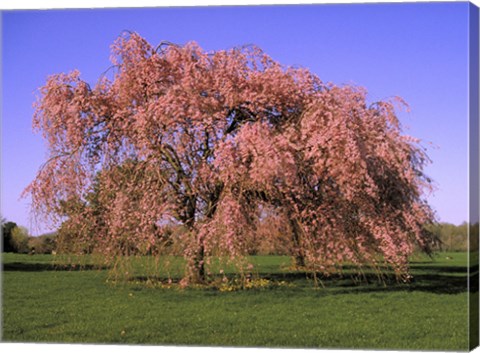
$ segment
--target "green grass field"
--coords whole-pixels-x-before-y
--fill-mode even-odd
[[[240,291],[225,292],[213,289],[170,289],[146,286],[141,280],[114,286],[106,282],[108,271],[86,267],[82,270],[69,267],[60,269],[52,265],[52,256],[3,254],[2,313],[2,341],[19,342],[57,342],[224,346],[405,349],[416,350],[468,350],[467,253],[440,253],[433,259],[418,257],[412,261],[413,283],[401,284],[393,281],[385,286],[373,280],[356,284],[348,276],[324,280],[325,288],[315,287],[305,274],[288,270],[290,259],[286,257],[256,257],[251,260],[258,266],[259,274],[274,285]]]

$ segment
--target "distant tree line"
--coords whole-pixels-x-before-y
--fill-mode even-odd
[[[290,232],[288,220],[283,219],[274,214],[266,214],[262,220],[257,224],[257,236],[251,238],[246,245],[249,255],[294,255],[292,250],[294,246],[289,236]],[[443,222],[428,225],[424,228],[435,236],[436,241],[433,250],[440,252],[444,251],[453,252],[468,251],[468,223],[465,222],[459,225],[455,225],[450,223]],[[142,251],[140,244],[130,247],[129,254],[138,254],[151,255],[155,253],[165,253],[181,256],[182,252],[181,247],[178,246],[178,239],[182,237],[186,232],[185,228],[180,225],[171,225],[165,228],[163,233],[159,233],[157,236],[163,240],[157,243],[162,244],[162,249],[156,249],[149,252]],[[57,233],[57,246],[61,252],[68,253],[86,254],[93,252],[93,245],[86,239],[83,241],[64,224],[59,229]],[[478,244],[479,224],[476,223],[471,226],[470,237],[470,245],[471,249],[478,249]]]
[[[459,225],[443,222],[429,225],[427,229],[435,235],[440,240],[438,248],[439,251],[468,251],[468,223],[464,222]],[[471,235],[478,234],[478,223],[472,225]],[[471,244],[472,247],[478,246],[478,239],[472,235]]]
[[[25,227],[19,226],[14,222],[1,219],[2,237],[2,250],[3,252],[31,254],[50,254],[56,250],[56,233],[51,233],[38,236],[30,236],[27,229]]]
[[[58,232],[45,234],[40,236],[30,236],[26,228],[18,225],[14,222],[2,220],[2,252],[46,254],[50,254],[60,248],[67,253],[92,253],[92,248],[85,243],[79,244],[74,234],[68,233],[64,227],[60,227]],[[288,236],[288,224],[281,224],[281,220],[272,215],[268,215],[258,226],[259,236],[252,239],[249,246],[249,255],[291,255],[292,245]],[[468,223],[464,222],[459,225],[444,222],[427,225],[427,230],[433,233],[439,241],[436,251],[460,252],[468,250]],[[171,248],[175,247],[175,238],[179,237],[184,231],[181,226],[172,226],[161,236],[164,240],[163,244]],[[470,246],[478,249],[478,223],[472,224]],[[263,241],[272,237],[279,238],[279,242]],[[131,248],[131,254],[142,253],[137,249]],[[177,255],[181,255],[181,250],[177,250]]]

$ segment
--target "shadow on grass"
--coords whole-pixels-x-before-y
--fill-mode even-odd
[[[400,282],[392,275],[384,275],[380,281],[376,273],[368,272],[361,276],[349,274],[325,276],[319,273],[315,276],[325,287],[329,293],[358,293],[381,292],[410,291],[419,291],[440,294],[456,294],[468,292],[468,275],[466,266],[448,266],[418,265],[411,266],[413,277],[409,283]],[[75,264],[30,263],[25,262],[3,263],[3,271],[39,272],[44,271],[76,271],[105,270],[109,267],[89,264],[80,265]],[[292,284],[294,288],[311,288],[314,284],[314,275],[310,272],[296,271],[294,272],[266,273],[259,274],[259,277],[268,280],[273,283],[286,282]],[[130,281],[143,283],[149,281],[165,283],[170,279],[158,276],[138,276],[130,279]],[[478,292],[478,281],[471,280],[471,292]],[[478,266],[470,268],[470,276],[474,275],[478,270]],[[173,283],[179,282],[179,278],[173,278]],[[346,270],[352,270],[348,266]]]
[[[412,271],[421,271],[432,272],[434,271],[438,273],[466,274],[469,269],[471,273],[476,272],[478,272],[479,268],[478,265],[472,266],[471,267],[465,266],[434,266],[436,265],[427,266],[429,265],[423,266],[416,265],[411,267]]]
[[[366,274],[360,278],[346,275],[342,276],[334,276],[324,277],[320,275],[317,277],[327,289],[331,289],[336,293],[356,293],[379,292],[412,291],[417,291],[428,292],[438,294],[457,294],[467,292],[468,288],[467,275],[461,276],[451,276],[434,273],[428,274],[420,274],[414,275],[410,282],[406,283],[399,281],[393,276],[385,276],[380,280],[376,274]],[[313,281],[312,275],[305,273],[299,273],[297,274],[275,275],[264,276],[264,278],[275,281],[299,281],[301,276],[308,281]],[[478,283],[475,289],[471,289],[478,292]]]
[[[109,268],[107,266],[103,266],[87,264],[82,265],[78,264],[62,264],[40,263],[10,262],[12,263],[3,263],[3,271],[9,271],[32,272],[55,271],[77,271],[100,270],[104,270]]]
[[[458,294],[468,292],[467,272],[465,267],[457,267],[453,269],[448,267],[425,267],[430,273],[413,274],[413,278],[407,283],[399,281],[392,275],[384,275],[381,281],[375,273],[366,273],[360,278],[357,276],[348,274],[344,275],[332,275],[327,277],[317,273],[318,284],[322,283],[327,291],[325,292],[318,292],[323,294],[328,293],[332,294],[363,293],[412,291],[418,291],[439,294]],[[297,289],[312,288],[314,285],[313,273],[309,272],[296,271],[298,272],[291,272],[267,274],[261,274],[257,277],[268,280],[274,284],[283,282],[290,283],[292,287]],[[169,278],[158,276],[137,276],[130,279],[131,282],[139,283],[156,282],[167,283]],[[478,281],[471,281],[471,291],[478,291]],[[177,283],[181,278],[170,278],[171,283]],[[235,274],[227,274],[229,278]],[[218,276],[217,280],[220,281],[222,277]],[[282,288],[274,285],[272,288]]]

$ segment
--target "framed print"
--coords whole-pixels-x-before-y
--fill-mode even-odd
[[[2,343],[28,343],[313,349],[468,351],[478,346],[479,120],[479,9],[472,2],[453,2],[278,4],[22,10],[2,9]]]

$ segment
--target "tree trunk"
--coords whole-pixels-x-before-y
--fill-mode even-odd
[[[193,251],[186,257],[187,263],[187,278],[189,282],[194,283],[201,284],[206,282],[206,275],[204,259],[205,255],[205,248],[202,240],[198,238],[198,234],[191,234],[196,237],[196,241],[195,248],[190,249]]]
[[[195,283],[206,283],[207,279],[206,277],[205,264],[205,246],[203,237],[199,236],[198,232],[195,232],[196,239],[197,243],[197,248],[195,252],[193,260],[190,265],[189,272],[190,270],[190,280]],[[205,216],[206,214],[207,219],[212,219],[216,211],[217,207],[217,203],[220,197],[220,195],[223,189],[223,184],[220,183],[215,186],[215,190],[207,197],[209,201],[207,210]],[[194,227],[195,221],[194,217],[195,213],[196,198],[192,203],[191,214],[190,212],[191,217],[189,222],[187,225],[191,231],[194,231]]]
[[[191,270],[193,270],[192,276],[192,280],[196,283],[205,283],[206,281],[205,273],[204,254],[204,246],[203,241],[200,241],[200,243],[197,252],[195,256],[193,267]]]
[[[301,238],[301,229],[299,225],[297,220],[292,217],[289,217],[290,221],[290,225],[292,229],[292,237],[294,248],[293,252],[294,254],[295,262],[295,266],[298,268],[304,268],[305,266],[305,255]]]

